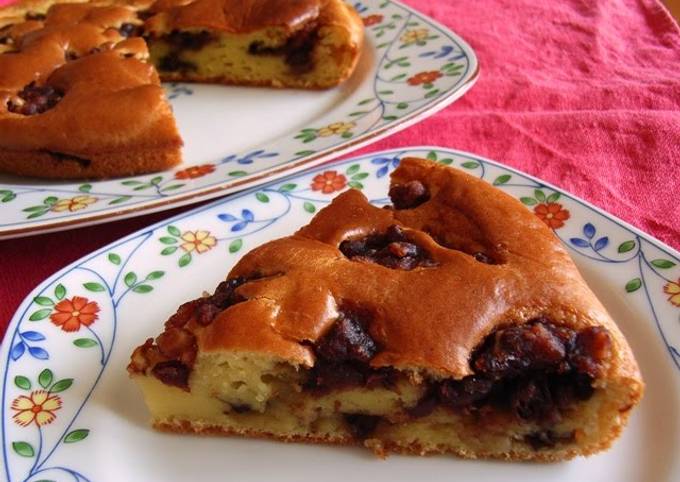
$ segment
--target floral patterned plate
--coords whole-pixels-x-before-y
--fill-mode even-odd
[[[462,95],[473,85],[478,73],[477,59],[471,48],[458,35],[397,1],[364,0],[353,4],[366,25],[366,48],[352,78],[337,88],[326,91],[307,91],[228,87],[212,85],[170,84],[166,86],[185,143],[183,164],[175,169],[159,173],[104,181],[68,182],[0,176],[0,239],[69,228],[157,211],[216,197],[302,170],[388,135],[438,111]]]
[[[173,218],[126,237],[78,261],[47,279],[22,303],[10,325],[0,352],[2,367],[1,423],[3,474],[8,481],[119,481],[190,480],[200,474],[201,480],[289,480],[293,481],[418,480],[464,480],[543,482],[573,480],[630,482],[680,480],[680,426],[680,254],[624,223],[548,184],[478,156],[440,148],[419,147],[377,153],[332,164],[224,199]],[[395,455],[382,462],[355,448],[334,448],[232,438],[180,436],[157,433],[150,428],[140,391],[128,378],[125,368],[133,347],[157,332],[179,304],[214,288],[243,253],[267,241],[294,232],[343,189],[358,188],[377,206],[387,202],[388,175],[405,155],[425,156],[482,178],[519,199],[553,229],[631,342],[648,385],[646,395],[623,435],[609,452],[590,458],[552,465],[465,461],[444,457],[420,458]]]

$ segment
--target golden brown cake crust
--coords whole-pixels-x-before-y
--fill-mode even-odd
[[[338,317],[338,306],[345,301],[369,309],[374,313],[369,332],[381,348],[370,365],[420,369],[458,379],[471,374],[469,363],[473,349],[494,329],[507,324],[517,324],[542,316],[575,329],[602,325],[612,334],[615,354],[608,376],[640,379],[639,372],[629,347],[621,333],[587,285],[554,233],[515,199],[483,181],[457,170],[418,159],[404,159],[392,178],[397,185],[416,179],[426,185],[433,197],[415,209],[390,210],[373,207],[358,190],[344,192],[295,235],[267,243],[244,256],[228,277],[260,275],[271,276],[242,285],[238,291],[249,300],[221,313],[210,326],[198,330],[199,350],[257,350],[299,363],[309,363],[300,354],[300,343],[317,341]],[[439,266],[406,271],[348,259],[337,248],[343,240],[382,232],[395,223],[403,226]],[[268,339],[261,338],[257,331],[247,333],[236,328],[248,313],[249,305],[263,313]],[[479,263],[471,254],[483,250],[498,260],[498,264]],[[435,240],[427,231],[442,239],[451,232],[460,237]],[[286,344],[269,342],[272,335]],[[415,334],[413,320],[418,320],[418,330]]]
[[[198,0],[191,2],[184,0],[159,0],[151,7],[151,11],[160,13],[148,21],[148,26],[151,31],[161,30],[167,32],[176,29],[189,29],[202,28],[233,33],[244,33],[269,27],[280,27],[288,31],[293,32],[301,28],[310,21],[314,21],[318,18],[322,2],[318,0]]]
[[[462,171],[420,159],[406,158],[392,175],[392,185],[418,180],[428,188],[431,199],[412,209],[381,209],[370,204],[359,190],[349,190],[341,194],[294,235],[266,243],[245,255],[229,273],[228,279],[243,277],[250,280],[235,290],[245,300],[219,313],[206,327],[192,318],[185,327],[195,335],[200,352],[239,350],[262,353],[309,367],[315,362],[310,345],[318,341],[336,321],[344,303],[371,311],[370,335],[381,349],[371,360],[371,367],[392,367],[424,371],[433,376],[460,379],[473,373],[469,364],[473,351],[489,333],[506,325],[517,325],[542,316],[578,331],[589,326],[602,326],[611,334],[613,356],[602,379],[629,379],[641,394],[642,382],[633,354],[621,332],[579,274],[577,268],[552,231],[517,200],[489,184]],[[342,241],[383,232],[397,223],[412,240],[427,252],[437,266],[405,270],[388,268],[379,264],[348,259],[338,248]],[[497,261],[493,264],[480,263],[472,254],[481,251]]]
[[[46,18],[13,25],[9,31],[11,52],[0,56],[0,169],[8,172],[60,178],[77,177],[106,177],[150,172],[170,167],[179,162],[181,141],[173,117],[154,68],[145,62],[149,55],[142,38],[127,38],[120,30],[123,24],[139,22],[134,9],[126,6],[74,3],[51,5]],[[49,86],[57,93],[54,105],[42,112],[27,114],[17,109],[29,102],[20,92],[32,85]],[[27,12],[41,4],[28,1],[25,6]],[[77,163],[61,162],[73,157],[86,161]],[[141,153],[137,161],[131,156]]]

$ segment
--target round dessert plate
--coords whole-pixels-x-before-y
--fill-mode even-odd
[[[44,281],[24,300],[9,327],[0,351],[2,369],[1,422],[3,475],[7,481],[110,481],[191,480],[199,475],[201,480],[347,481],[480,480],[487,482],[616,481],[680,481],[680,401],[680,254],[623,222],[549,184],[478,156],[436,147],[415,147],[397,151],[385,151],[332,164],[215,202],[134,233],[74,263]],[[385,204],[389,176],[403,156],[422,156],[466,171],[515,196],[554,230],[591,286],[626,335],[638,359],[648,389],[621,438],[606,453],[565,463],[541,464],[462,460],[447,456],[423,457],[393,455],[382,461],[363,448],[319,446],[237,438],[167,434],[151,430],[141,393],[127,375],[126,366],[133,348],[161,331],[162,324],[182,303],[214,289],[242,254],[265,242],[289,234],[304,225],[340,191],[359,188],[375,205]]]
[[[287,90],[192,84],[165,84],[184,142],[184,163],[172,170],[151,174],[110,180],[71,182],[0,175],[0,239],[39,233],[104,222],[166,209],[220,196],[303,170],[402,129],[440,110],[461,96],[472,86],[478,75],[478,60],[469,45],[454,33],[427,17],[396,1],[366,0],[354,4],[366,27],[365,48],[353,76],[339,87],[324,91]]]

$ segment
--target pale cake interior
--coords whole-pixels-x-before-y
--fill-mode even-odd
[[[249,33],[233,34],[226,32],[212,34],[200,48],[176,48],[163,37],[149,38],[148,43],[152,63],[157,67],[162,78],[166,80],[180,79],[184,81],[218,82],[229,84],[264,85],[276,87],[323,88],[335,85],[351,72],[356,58],[356,52],[351,48],[352,40],[347,30],[328,25],[311,32],[292,35],[309,35],[308,45],[297,46],[298,52],[284,51],[291,37],[284,29],[274,27]],[[297,64],[292,64],[286,60],[289,55],[298,55]],[[200,35],[201,31],[187,29],[186,33]]]
[[[417,453],[452,453],[463,456],[536,459],[536,449],[525,438],[533,432],[541,430],[539,425],[519,421],[502,413],[492,414],[483,420],[478,416],[437,408],[429,415],[416,419],[408,416],[408,408],[413,408],[426,391],[425,378],[415,373],[403,371],[393,389],[377,388],[346,388],[319,395],[306,392],[302,386],[305,368],[288,364],[281,360],[250,352],[215,352],[199,354],[189,380],[190,392],[165,384],[152,376],[132,375],[142,390],[156,428],[170,431],[218,433],[271,437],[286,441],[310,440],[331,443],[362,443],[381,456],[387,451]],[[560,423],[551,428],[558,433],[574,432],[578,451],[572,443],[552,448],[544,458],[558,460],[607,447],[616,436],[627,412],[620,412],[618,407],[625,407],[633,395],[625,386],[610,385],[596,388],[593,396],[587,401],[576,403]],[[347,420],[353,415],[377,416],[381,419],[366,438],[357,435]]]

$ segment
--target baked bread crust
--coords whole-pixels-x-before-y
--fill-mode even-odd
[[[51,0],[26,0],[0,10],[0,171],[49,178],[101,178],[139,174],[167,169],[180,162],[182,144],[171,110],[160,85],[161,80],[202,82],[283,87],[326,88],[341,82],[353,72],[362,46],[363,30],[358,14],[340,0],[195,0],[93,0],[89,2],[55,2]],[[286,39],[306,29],[318,36],[313,53],[304,54],[317,62],[318,70],[328,71],[329,64],[335,66],[332,75],[320,75],[316,72],[294,72],[286,78],[238,77],[217,73],[160,70],[162,78],[152,64],[147,46],[170,35],[191,36],[198,32],[216,40],[221,34],[246,35],[256,31]],[[332,56],[318,46],[331,44]],[[274,49],[273,57],[286,54]],[[51,89],[47,95],[42,89],[45,85]]]
[[[479,357],[498,333],[520,327],[548,326],[549,330],[567,329],[576,334],[591,333],[595,364],[586,369],[589,379],[583,406],[567,408],[571,442],[538,451],[521,438],[533,433],[521,432],[504,414],[484,411],[483,424],[511,427],[507,440],[492,446],[476,446],[440,440],[429,443],[406,437],[398,428],[400,422],[418,424],[417,404],[396,416],[363,443],[379,454],[394,451],[412,453],[452,453],[468,457],[494,457],[529,460],[561,460],[606,449],[624,428],[630,411],[642,397],[643,383],[633,354],[623,335],[587,285],[553,232],[513,197],[461,171],[420,159],[406,158],[392,175],[394,208],[381,209],[369,204],[361,191],[346,190],[294,235],[269,242],[247,253],[230,272],[228,297],[221,296],[222,309],[207,307],[216,311],[206,318],[201,299],[184,305],[166,324],[165,333],[135,350],[129,369],[134,378],[155,380],[156,388],[164,386],[154,379],[155,367],[169,363],[186,368],[184,383],[174,384],[191,394],[199,382],[192,378],[191,367],[197,359],[242,353],[274,360],[305,371],[325,362],[324,344],[348,313],[369,313],[363,326],[376,350],[364,359],[374,373],[406,373],[412,384],[470,380],[473,385],[480,372]],[[327,434],[276,431],[242,425],[227,426],[154,414],[156,426],[166,430],[247,434],[281,439],[357,443],[356,438],[339,433]],[[417,264],[396,264],[378,259],[381,254],[351,256],[345,243],[383,235],[396,225],[409,242],[388,248],[412,252]],[[422,199],[402,205],[397,190],[416,182]],[[355,345],[345,349],[361,354],[366,336],[350,326]]]

